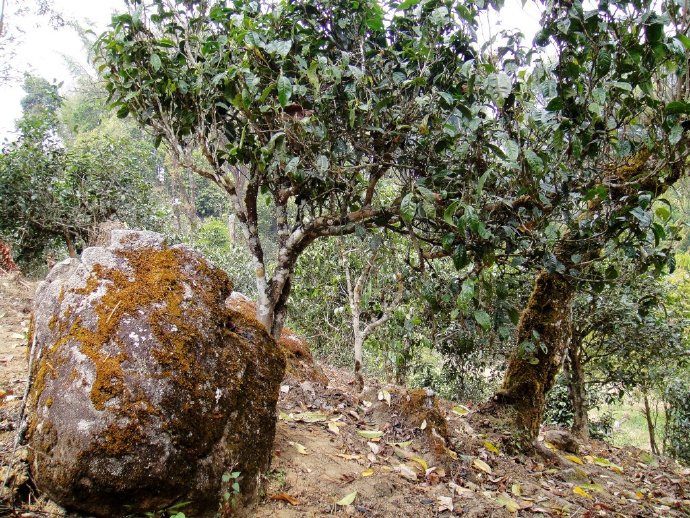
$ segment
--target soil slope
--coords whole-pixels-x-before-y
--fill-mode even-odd
[[[436,404],[424,393],[367,379],[364,393],[357,395],[349,372],[325,367],[328,385],[288,377],[283,381],[279,406],[280,411],[272,468],[266,475],[261,501],[245,514],[262,518],[323,516],[406,517],[456,516],[479,517],[663,517],[690,516],[690,469],[634,448],[617,449],[599,441],[581,445],[577,455],[552,448],[551,458],[531,457],[519,451],[501,423],[473,409],[445,401]],[[0,282],[0,483],[6,481],[0,508],[0,516],[67,516],[64,512],[32,491],[21,462],[22,452],[13,450],[15,426],[26,381],[26,339],[31,299],[35,285],[15,276],[2,276]]]

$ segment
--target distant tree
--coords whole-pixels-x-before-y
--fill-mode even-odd
[[[600,293],[592,291],[578,296],[575,301],[572,334],[567,356],[567,375],[574,415],[573,432],[586,438],[588,427],[587,410],[587,390],[617,390],[620,396],[639,391],[646,405],[645,416],[649,426],[650,446],[655,453],[659,453],[649,402],[652,396],[663,397],[663,388],[687,355],[683,329],[688,326],[690,315],[682,308],[669,303],[668,297],[671,287],[666,279],[649,274],[641,274],[627,261],[619,260],[621,275]]]
[[[0,189],[3,193],[3,202],[0,206],[0,233],[12,243],[20,260],[27,261],[38,257],[57,240],[63,240],[71,255],[76,255],[77,249],[90,241],[99,223],[113,217],[135,224],[144,224],[156,208],[149,196],[151,185],[155,177],[157,160],[152,146],[116,133],[108,135],[94,131],[76,135],[66,149],[58,135],[58,111],[62,103],[57,86],[37,77],[27,76],[23,85],[27,94],[21,102],[25,112],[17,124],[20,134],[19,139],[3,148],[0,158]]]
[[[384,241],[381,236],[375,235],[369,242],[371,248],[363,253],[356,248],[348,250],[344,248],[339,249],[341,266],[345,274],[347,297],[350,313],[353,338],[354,360],[354,371],[359,392],[363,391],[364,383],[361,371],[363,367],[363,348],[366,340],[389,321],[402,301],[405,289],[403,276],[401,270],[389,271],[387,277],[382,271],[384,261],[389,267],[397,261],[394,243]],[[353,262],[361,262],[361,267],[355,270]],[[353,260],[353,252],[359,254]],[[374,281],[379,277],[378,281],[373,289]]]

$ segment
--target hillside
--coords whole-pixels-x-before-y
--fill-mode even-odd
[[[690,516],[690,470],[670,461],[633,448],[615,448],[598,441],[581,446],[576,456],[553,448],[551,458],[527,456],[516,449],[498,421],[476,409],[437,400],[424,390],[408,390],[366,378],[364,393],[355,395],[349,372],[323,366],[329,385],[287,377],[282,384],[273,464],[260,502],[248,515],[260,517],[300,517],[328,515],[379,517],[394,516],[543,517],[556,516],[589,517],[599,516],[640,517]],[[10,516],[57,516],[66,514],[31,491],[21,463],[21,451],[13,452],[14,427],[26,381],[26,332],[34,285],[16,277],[0,276],[0,474],[14,492],[14,502],[9,502],[6,489],[0,513]]]

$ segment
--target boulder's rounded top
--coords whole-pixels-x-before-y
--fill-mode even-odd
[[[149,231],[144,231],[125,229],[116,229],[111,231],[111,240],[109,248],[117,250],[128,250],[142,248],[153,248],[160,249],[165,245],[166,241],[165,237],[155,232]]]

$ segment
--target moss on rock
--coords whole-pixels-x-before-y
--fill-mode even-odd
[[[275,407],[285,364],[284,356],[262,326],[226,308],[223,302],[233,288],[225,273],[206,262],[201,256],[183,247],[169,247],[153,234],[128,231],[114,238],[112,247],[85,250],[82,261],[62,268],[62,275],[49,275],[47,284],[39,288],[36,311],[37,347],[29,405],[32,413],[27,436],[32,449],[31,467],[38,487],[62,504],[101,516],[121,515],[124,502],[133,507],[127,511],[147,512],[184,499],[193,501],[188,510],[201,517],[218,509],[223,471],[231,467],[243,473],[242,495],[249,500],[255,492],[259,475],[268,467],[275,428]]]

